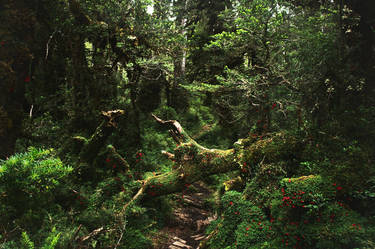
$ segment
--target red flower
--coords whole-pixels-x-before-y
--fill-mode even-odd
[[[333,183],[333,186],[336,186],[336,183]]]
[[[111,160],[108,158],[106,158],[106,162],[109,163]]]
[[[26,76],[24,80],[24,82],[30,82],[31,80],[30,76]]]
[[[272,106],[272,109],[274,109],[277,105],[275,102]]]
[[[228,203],[231,205],[233,205],[233,202],[231,201]]]
[[[249,227],[247,227],[246,230],[247,232],[249,229]]]
[[[338,191],[342,190],[342,187],[340,186],[338,187],[337,188]]]

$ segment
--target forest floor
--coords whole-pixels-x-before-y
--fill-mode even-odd
[[[163,242],[158,244],[154,249],[199,249],[199,243],[206,238],[204,231],[208,224],[216,218],[214,214],[212,213],[211,208],[207,201],[212,196],[212,191],[202,182],[198,182],[193,184],[177,197],[178,203],[173,211],[170,223],[160,231],[160,235],[164,237]]]

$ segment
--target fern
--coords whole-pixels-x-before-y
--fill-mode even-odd
[[[35,248],[34,244],[30,239],[26,232],[22,232],[21,245],[21,249],[33,249]]]
[[[42,245],[41,249],[54,249],[58,242],[59,238],[61,234],[61,233],[56,232],[56,228],[54,226],[53,228],[49,235],[45,240],[43,246]]]

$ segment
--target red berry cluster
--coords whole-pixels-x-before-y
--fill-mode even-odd
[[[286,206],[289,207],[295,208],[300,206],[300,207],[304,208],[306,203],[305,204],[305,200],[303,198],[306,193],[304,191],[300,190],[297,192],[292,193],[290,196],[287,196],[284,188],[281,188],[282,196],[283,194],[283,200],[282,198],[283,203],[280,207]],[[314,202],[310,202],[310,204],[314,204]]]
[[[114,169],[117,167],[115,163],[116,162],[113,162],[111,158],[106,158],[105,162],[106,162],[108,166],[113,168]]]
[[[139,153],[136,153],[136,163],[140,163],[138,162],[142,161],[142,157],[145,155],[141,152],[137,152]]]

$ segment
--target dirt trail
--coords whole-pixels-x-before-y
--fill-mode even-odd
[[[215,217],[208,207],[205,201],[213,193],[205,186],[203,182],[198,182],[190,186],[179,196],[180,198],[179,205],[174,209],[171,223],[161,231],[167,238],[166,243],[156,248],[161,249],[198,249],[200,241],[206,238],[204,231],[208,224],[215,219]]]

